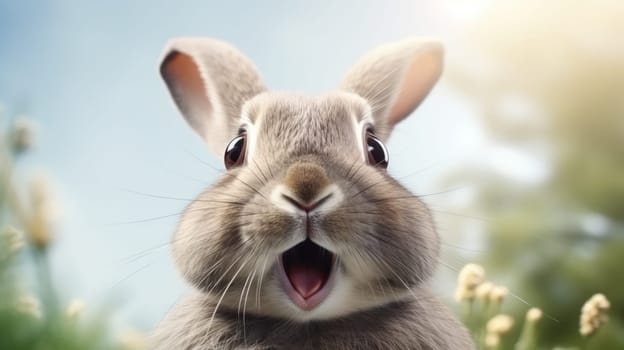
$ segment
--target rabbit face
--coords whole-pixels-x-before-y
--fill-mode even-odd
[[[422,203],[388,175],[384,168],[371,163],[368,156],[367,131],[374,130],[370,106],[358,95],[341,92],[318,97],[264,93],[253,98],[244,106],[240,129],[245,138],[243,162],[225,173],[215,185],[206,191],[186,210],[174,239],[174,256],[185,277],[197,287],[222,299],[222,307],[264,315],[301,320],[333,318],[407,297],[410,289],[429,277],[435,265],[438,243],[429,213]]]
[[[184,277],[196,288],[215,299],[217,308],[299,321],[335,318],[412,296],[409,291],[429,278],[436,264],[438,241],[429,212],[421,201],[387,174],[388,153],[383,143],[394,126],[413,111],[440,76],[441,50],[438,44],[411,39],[379,48],[363,58],[348,74],[338,91],[320,96],[267,92],[251,62],[229,45],[210,39],[185,38],[172,41],[160,69],[175,101],[190,125],[205,139],[213,152],[224,159],[227,169],[216,183],[190,204],[182,216],[172,243],[174,258]]]

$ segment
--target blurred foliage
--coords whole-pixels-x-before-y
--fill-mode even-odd
[[[31,183],[25,184],[15,171],[17,163],[31,150],[35,140],[35,126],[30,120],[22,118],[10,118],[6,133],[0,126],[0,350],[34,349],[51,350],[118,349],[143,349],[139,340],[124,345],[113,337],[111,316],[103,308],[99,311],[94,308],[85,314],[84,303],[78,300],[65,304],[60,298],[51,273],[49,254],[54,242],[53,224],[55,204],[50,194],[50,185],[41,177],[36,177]],[[26,188],[24,196],[18,190]]]
[[[479,350],[525,350],[548,349],[552,348],[552,339],[540,336],[545,321],[559,322],[536,306],[530,307],[524,315],[520,314],[510,315],[504,308],[506,299],[517,296],[506,287],[495,283],[486,279],[486,271],[480,264],[468,263],[459,271],[454,299],[465,309],[460,314],[465,325],[472,335]],[[612,346],[609,339],[603,335],[606,331],[609,337],[609,316],[611,308],[611,303],[603,293],[595,293],[579,308],[580,312],[578,319],[578,336],[569,337],[566,348],[556,347],[552,349],[580,350],[598,346]],[[573,308],[572,304],[567,306]]]
[[[624,284],[621,280],[624,246],[624,23],[624,2],[615,0],[585,1],[496,1],[466,32],[463,38],[465,56],[450,65],[450,82],[477,104],[489,137],[496,143],[535,160],[543,169],[534,169],[536,173],[545,173],[538,181],[513,180],[491,168],[475,165],[466,166],[453,177],[477,186],[477,197],[468,206],[487,219],[483,226],[487,239],[487,246],[481,260],[496,279],[505,281],[513,292],[558,320],[544,319],[539,328],[540,343],[548,346],[578,344],[580,305],[594,293],[601,292],[611,300],[610,323],[586,344],[584,349],[624,349]],[[521,319],[529,306],[519,302],[506,305],[517,320]]]

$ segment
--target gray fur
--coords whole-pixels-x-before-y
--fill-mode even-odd
[[[222,152],[209,138],[222,140],[234,137],[239,127],[249,128],[247,157],[244,165],[226,171],[218,181],[188,206],[180,221],[172,242],[173,257],[181,273],[194,289],[191,295],[177,304],[154,332],[152,342],[153,349],[235,349],[239,350],[334,349],[344,350],[367,349],[474,349],[468,333],[429,290],[428,283],[437,265],[439,241],[430,212],[422,202],[383,170],[367,164],[360,121],[370,120],[373,128],[384,138],[406,114],[397,105],[415,107],[436,81],[414,81],[414,62],[422,62],[419,55],[429,55],[425,61],[435,62],[439,55],[420,41],[409,40],[377,50],[355,66],[342,85],[343,90],[319,96],[311,96],[244,89],[242,96],[206,95],[206,103],[221,111],[220,102],[240,111],[205,116],[216,120],[206,125],[222,127],[203,134],[212,148]],[[278,260],[281,253],[296,244],[302,232],[337,255],[336,286],[325,301],[312,311],[301,311],[285,294],[279,282]],[[245,74],[214,70],[214,66],[236,68],[226,62],[215,62],[204,58],[245,57],[226,44],[203,40],[184,39],[184,44],[200,72],[209,72],[218,76],[202,76],[202,80],[213,87],[223,85],[221,73],[229,76],[228,86],[246,85],[245,79],[259,80],[251,65],[242,65]],[[342,199],[329,209],[307,213],[304,221],[297,215],[281,210],[271,195],[280,185],[312,198],[328,184],[337,187]],[[165,76],[169,87],[183,91],[191,91],[182,85],[189,77],[178,77],[165,60],[161,71],[174,73]],[[424,66],[422,76],[438,78],[440,68]],[[192,107],[178,104],[187,119],[197,117]],[[427,91],[402,93],[410,84]],[[305,170],[315,171],[316,176],[306,176]],[[188,104],[194,100],[177,96]],[[221,55],[224,46],[229,55]]]
[[[170,349],[191,350],[208,349],[231,350],[276,350],[286,349],[309,350],[426,350],[449,349],[474,349],[473,345],[459,324],[427,289],[417,290],[419,300],[394,303],[365,312],[360,312],[341,319],[300,324],[281,319],[248,315],[244,331],[240,316],[234,311],[225,311],[214,321],[209,332],[203,325],[209,322],[215,303],[210,297],[199,293],[192,295],[176,306],[163,322],[161,327],[167,327],[167,332],[157,332],[153,337],[154,349]]]

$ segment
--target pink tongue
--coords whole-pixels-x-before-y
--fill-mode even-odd
[[[288,277],[293,288],[305,299],[309,298],[322,288],[325,278],[324,274],[317,269],[311,269],[303,265],[297,265],[290,267],[288,273]]]

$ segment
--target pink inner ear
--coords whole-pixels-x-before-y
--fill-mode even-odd
[[[161,73],[170,90],[176,103],[180,109],[187,117],[188,121],[194,129],[201,132],[203,128],[203,121],[198,119],[202,114],[202,112],[207,113],[212,108],[208,97],[206,87],[199,70],[193,59],[188,55],[174,51],[165,59],[161,67]]]
[[[406,71],[398,95],[388,116],[388,123],[392,126],[398,123],[410,114],[422,101],[427,95],[432,87],[440,76],[442,68],[439,57],[435,52],[419,55],[410,65]]]

